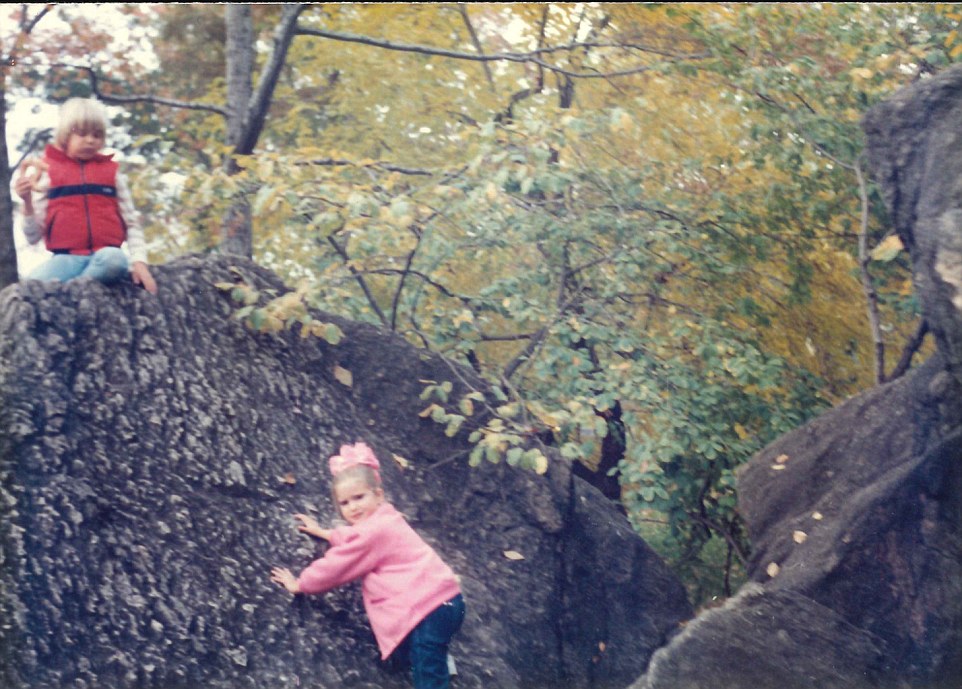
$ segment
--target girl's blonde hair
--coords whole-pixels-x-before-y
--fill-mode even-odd
[[[103,106],[98,100],[83,98],[71,98],[61,105],[58,124],[54,132],[54,141],[59,148],[65,149],[71,133],[84,133],[93,132],[105,137],[107,125],[107,117]]]

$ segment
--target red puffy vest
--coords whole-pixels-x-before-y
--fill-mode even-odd
[[[90,160],[82,162],[69,157],[61,150],[48,145],[45,152],[50,184],[45,222],[45,244],[48,251],[86,255],[108,246],[119,247],[126,239],[126,226],[120,213],[116,187],[116,177],[119,166],[110,156],[98,154]]]

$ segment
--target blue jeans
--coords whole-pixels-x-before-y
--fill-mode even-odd
[[[47,261],[32,271],[26,278],[47,281],[54,280],[63,282],[80,277],[89,277],[106,284],[114,283],[129,276],[128,259],[119,247],[106,247],[90,255],[55,254]]]
[[[396,653],[407,653],[410,660],[413,679],[414,689],[448,689],[450,680],[447,660],[449,644],[453,636],[460,629],[465,616],[465,605],[463,595],[459,594],[438,607],[416,626],[404,640]]]

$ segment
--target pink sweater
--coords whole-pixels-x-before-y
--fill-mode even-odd
[[[383,659],[387,658],[414,627],[439,606],[460,593],[460,587],[452,570],[411,527],[400,513],[390,503],[383,503],[374,513],[352,526],[340,527],[332,531],[328,551],[302,571],[298,579],[299,589],[305,593],[321,593],[363,576],[362,592],[365,608]]]

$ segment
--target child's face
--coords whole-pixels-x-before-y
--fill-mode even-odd
[[[105,146],[105,136],[103,132],[93,129],[86,130],[76,130],[71,132],[67,140],[65,153],[71,158],[81,161],[89,161]]]
[[[344,481],[336,486],[334,493],[338,508],[346,521],[352,525],[370,516],[383,502],[383,490],[379,488],[371,488],[363,478],[352,478]]]

